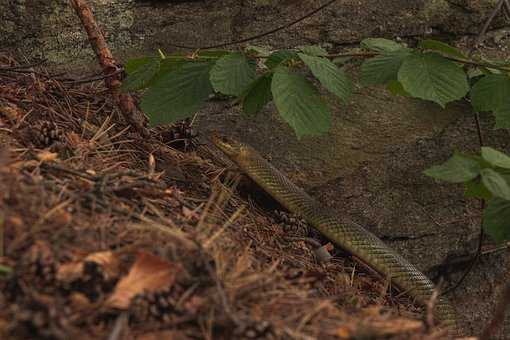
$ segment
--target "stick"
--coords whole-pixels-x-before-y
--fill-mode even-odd
[[[143,136],[148,136],[148,132],[146,128],[147,119],[142,112],[138,109],[132,96],[126,93],[120,92],[121,81],[118,66],[108,46],[100,29],[95,20],[91,9],[86,0],[70,0],[71,4],[75,10],[77,15],[80,19],[87,33],[92,49],[93,49],[105,75],[105,84],[109,89],[116,104],[127,122],[139,133]]]

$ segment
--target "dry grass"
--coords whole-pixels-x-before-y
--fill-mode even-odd
[[[286,231],[270,214],[235,193],[239,177],[225,172],[220,160],[205,148],[183,152],[170,147],[172,127],[155,128],[150,139],[142,140],[125,125],[102,86],[97,84],[74,85],[50,76],[44,71],[34,73],[18,68],[12,59],[1,57],[0,62],[0,268],[0,302],[5,308],[0,309],[0,338],[35,338],[184,339],[193,338],[216,339],[283,339],[372,338],[435,339],[442,335],[418,319],[421,314],[408,301],[389,292],[387,284],[341,254],[320,265],[314,257],[312,242],[297,231]]]

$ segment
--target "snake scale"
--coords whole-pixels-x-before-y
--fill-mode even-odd
[[[251,147],[223,136],[213,135],[212,140],[215,145],[247,175],[281,204],[291,212],[299,215],[335,244],[354,255],[377,272],[391,279],[392,285],[406,293],[422,306],[426,306],[434,291],[434,284],[413,265],[385,244],[372,233],[358,225],[340,223],[333,212],[307,194],[306,192],[294,184],[284,175],[261,156]],[[448,331],[451,336],[459,334],[455,312],[445,296],[439,296],[434,308],[434,315]]]

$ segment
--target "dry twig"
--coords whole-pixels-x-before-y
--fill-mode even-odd
[[[106,77],[105,80],[106,85],[110,90],[113,98],[127,122],[138,132],[143,136],[149,136],[148,132],[146,128],[147,119],[137,107],[133,98],[130,94],[120,92],[121,80],[118,72],[119,68],[110,50],[100,29],[95,20],[91,9],[85,0],[70,0],[88,35],[92,47],[96,55]]]

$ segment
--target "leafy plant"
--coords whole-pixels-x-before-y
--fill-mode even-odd
[[[327,58],[327,51],[317,46],[303,46],[293,50],[281,50],[270,53],[261,48],[249,46],[244,53],[223,51],[209,51],[193,55],[175,55],[135,59],[127,63],[125,69],[128,76],[123,85],[125,91],[145,89],[141,103],[141,107],[148,115],[152,124],[171,123],[192,116],[214,92],[236,97],[243,107],[243,111],[249,115],[256,115],[268,102],[273,101],[282,117],[294,130],[298,137],[322,134],[328,131],[331,125],[331,114],[318,89],[302,70],[306,68],[319,82],[324,88],[339,98],[342,102],[347,103],[352,91],[352,84],[345,72]],[[257,58],[266,60],[257,69]]]
[[[510,61],[476,59],[466,56],[459,50],[441,41],[427,39],[420,42],[416,48],[410,48],[397,42],[380,38],[370,38],[362,41],[360,46],[367,51],[363,53],[329,55],[326,50],[318,46],[301,46],[296,48],[271,51],[264,47],[248,46],[242,51],[208,50],[190,54],[177,53],[166,56],[162,52],[156,57],[147,57],[130,60],[125,66],[127,77],[123,84],[124,91],[144,90],[141,107],[149,117],[152,124],[171,123],[194,115],[215,92],[236,98],[246,115],[256,115],[266,104],[273,101],[281,117],[292,127],[298,138],[308,135],[314,136],[326,133],[331,128],[331,112],[316,84],[332,94],[344,104],[348,104],[352,91],[352,81],[341,67],[353,57],[361,57],[365,59],[360,68],[360,81],[363,86],[384,85],[392,94],[417,98],[433,102],[443,107],[453,101],[469,97],[475,111],[491,111],[496,118],[495,128],[510,128]],[[483,228],[497,241],[510,240],[510,157],[492,148],[482,148],[481,156],[470,156],[456,153],[445,163],[426,170],[425,174],[439,180],[454,183],[465,183],[466,196],[484,199],[487,203],[483,218]]]
[[[236,97],[246,115],[256,115],[269,101],[274,101],[281,116],[294,130],[298,137],[322,134],[328,131],[331,125],[331,112],[321,97],[319,90],[307,74],[316,78],[322,87],[340,99],[341,103],[348,104],[352,91],[352,82],[347,74],[337,64],[345,63],[349,55],[328,55],[327,51],[318,46],[301,46],[294,49],[277,50],[272,52],[262,47],[248,46],[244,52],[231,52],[223,50],[198,52],[190,55],[182,54],[163,55],[133,59],[126,64],[125,69],[128,76],[123,85],[125,91],[146,89],[140,106],[149,116],[152,124],[171,123],[191,116],[203,106],[206,101],[214,92]],[[360,74],[361,84],[366,86],[385,85],[393,94],[414,97],[434,102],[442,106],[466,96],[470,90],[468,75],[476,75],[476,80],[470,94],[474,108],[481,111],[492,111],[496,117],[496,128],[510,128],[510,103],[504,99],[510,97],[510,77],[505,73],[497,73],[508,68],[508,63],[497,61],[474,61],[468,58],[459,50],[445,43],[431,39],[421,41],[417,48],[410,48],[394,41],[380,38],[370,38],[362,41],[361,46],[369,51],[363,57],[370,57],[361,64]]]
[[[443,164],[431,167],[423,172],[428,176],[443,181],[453,183],[464,183],[466,197],[474,197],[482,199],[486,202],[486,207],[483,214],[483,228],[492,238],[499,242],[510,240],[510,157],[499,151],[489,147],[482,147],[481,152],[481,156],[470,156],[456,153],[448,160]]]

